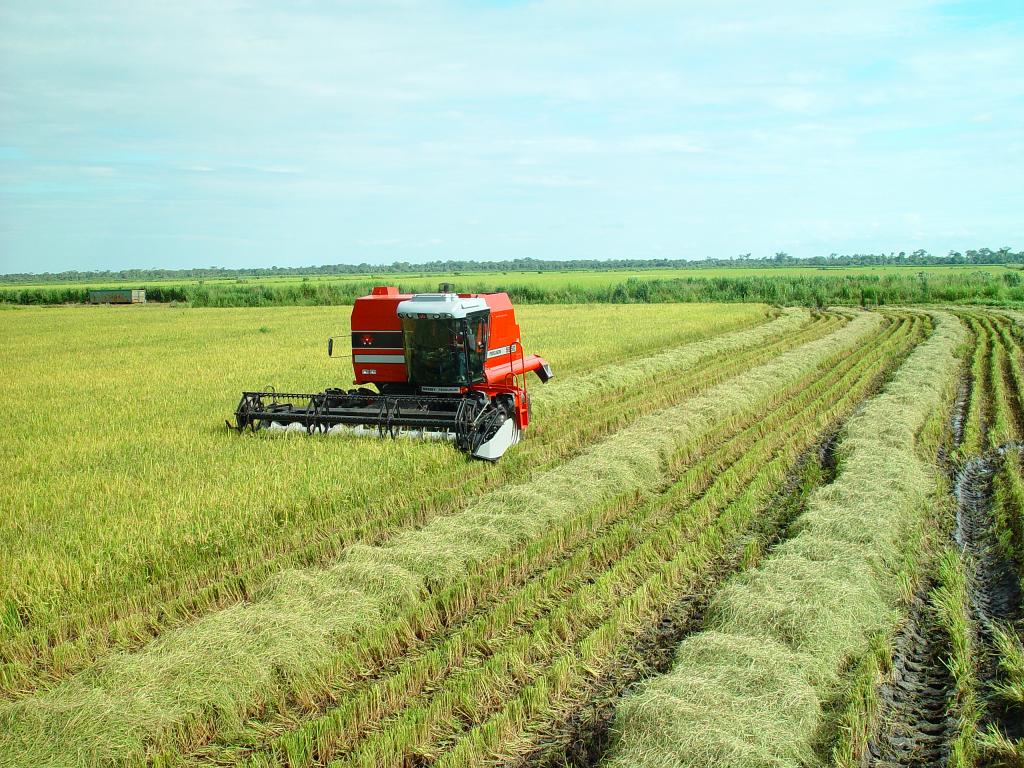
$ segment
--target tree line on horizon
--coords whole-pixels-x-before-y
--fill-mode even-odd
[[[643,270],[672,269],[684,270],[729,267],[761,267],[765,268],[794,266],[817,267],[982,265],[1024,264],[1024,250],[1017,251],[1005,246],[995,250],[984,248],[950,252],[944,256],[934,255],[923,249],[907,253],[903,251],[878,254],[832,254],[825,256],[796,258],[781,250],[770,257],[754,257],[747,253],[728,258],[711,258],[700,260],[666,259],[592,259],[548,260],[529,258],[495,261],[459,260],[438,260],[421,263],[398,261],[386,265],[365,263],[294,267],[241,268],[139,269],[87,271],[70,270],[56,273],[11,273],[0,275],[0,282],[11,284],[26,283],[74,283],[94,281],[148,281],[306,276],[412,274],[432,273],[449,274],[464,272],[495,273],[515,272]]]
[[[576,303],[749,302],[817,307],[840,305],[880,306],[889,305],[958,303],[1018,307],[1024,305],[1024,269],[1014,269],[998,274],[979,269],[931,271],[892,270],[875,273],[823,272],[807,274],[775,272],[658,277],[632,276],[616,283],[592,285],[575,283],[570,280],[548,285],[531,280],[529,273],[478,275],[459,287],[470,293],[507,292],[515,303]],[[198,307],[328,306],[350,304],[358,297],[367,294],[379,279],[351,280],[246,281],[155,283],[144,284],[148,301]],[[81,285],[50,285],[0,288],[0,304],[46,305],[87,303],[90,289]],[[408,281],[400,277],[394,281],[402,293],[422,289],[422,280]]]

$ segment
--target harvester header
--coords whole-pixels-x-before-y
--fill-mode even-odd
[[[285,394],[272,392],[244,392],[235,414],[235,429],[295,429],[307,431],[448,440],[477,458],[495,460],[519,440],[530,419],[530,407],[526,375],[534,371],[543,383],[552,377],[551,369],[541,357],[525,354],[511,301],[506,293],[480,294],[456,293],[449,284],[442,284],[437,293],[402,294],[393,286],[380,286],[355,301],[351,319],[351,341],[354,389],[330,389],[314,394]],[[328,342],[328,354],[334,357],[335,339]]]

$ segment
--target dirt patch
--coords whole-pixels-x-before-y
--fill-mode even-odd
[[[949,742],[957,721],[951,711],[953,680],[944,662],[947,651],[946,638],[935,628],[927,602],[928,586],[922,585],[914,597],[908,619],[894,639],[893,677],[880,686],[881,714],[879,727],[874,737],[868,741],[865,764],[879,768],[891,766],[931,766],[944,764],[949,751]]]

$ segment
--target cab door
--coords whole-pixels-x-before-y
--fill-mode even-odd
[[[484,367],[488,347],[490,314],[488,310],[484,310],[468,314],[464,322],[465,345],[470,378],[471,382],[481,382],[485,380]]]

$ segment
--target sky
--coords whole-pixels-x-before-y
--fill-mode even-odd
[[[373,0],[73,2],[6,0],[0,6],[0,273],[147,268],[294,266],[336,263],[525,258],[727,258],[738,254],[811,256],[838,253],[1024,247],[1024,1],[991,2],[674,0]]]

